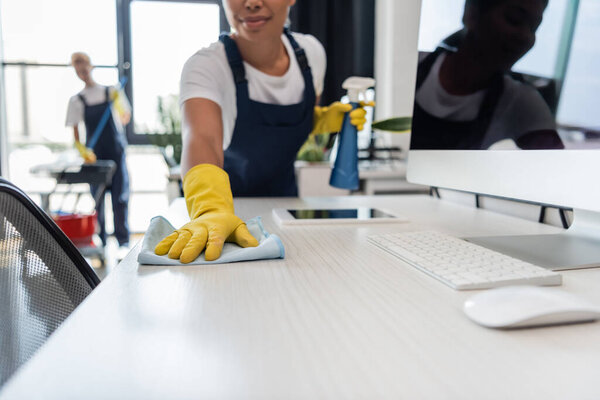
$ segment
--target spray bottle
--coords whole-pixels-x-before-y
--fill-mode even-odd
[[[330,185],[335,187],[352,190],[357,190],[359,186],[358,159],[358,141],[357,128],[350,123],[350,118],[349,113],[346,113],[339,138],[337,155],[330,179]],[[350,103],[354,109],[358,107],[359,103],[359,95],[375,85],[375,80],[371,78],[361,77],[349,77],[342,83],[342,88],[346,88]]]

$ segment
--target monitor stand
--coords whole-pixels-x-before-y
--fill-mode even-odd
[[[577,209],[573,211],[574,219],[570,228],[564,232],[557,234],[487,237],[465,238],[465,240],[522,260],[556,271],[574,269],[600,267],[600,213]]]

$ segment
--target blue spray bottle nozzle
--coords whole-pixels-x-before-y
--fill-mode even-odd
[[[343,125],[339,135],[338,148],[337,155],[330,179],[330,185],[335,187],[352,190],[357,190],[359,186],[358,157],[358,139],[356,127],[350,123],[349,115],[347,114],[344,119]],[[359,95],[367,89],[375,85],[375,80],[371,78],[359,77],[350,77],[343,82],[342,87],[347,90],[348,96],[353,109],[359,106]]]

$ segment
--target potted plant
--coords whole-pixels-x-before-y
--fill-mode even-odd
[[[412,122],[412,117],[397,117],[373,122],[371,126],[372,130],[369,145],[368,147],[360,150],[363,154],[358,158],[361,160],[375,161],[376,160],[389,160],[398,159],[391,155],[384,157],[379,156],[377,152],[400,152],[402,149],[396,146],[388,147],[376,147],[376,136],[375,131],[386,131],[392,133],[406,133],[410,131]]]
[[[162,154],[170,168],[179,165],[181,161],[182,144],[181,139],[181,117],[179,108],[177,95],[170,95],[166,96],[158,96],[157,112],[159,117],[160,126],[160,130],[152,134],[148,134],[148,138],[151,143],[159,147]]]
[[[330,140],[333,136],[330,134],[322,134],[318,135],[311,135],[306,141],[300,149],[297,155],[297,160],[309,162],[321,162],[327,160],[329,151],[331,146]]]
[[[405,133],[410,131],[412,124],[412,117],[396,117],[392,118],[373,122],[372,127],[373,129],[378,130],[386,131],[394,133]]]

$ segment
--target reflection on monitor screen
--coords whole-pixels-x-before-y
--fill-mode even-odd
[[[450,24],[447,32],[438,32],[437,47],[420,48],[410,150],[454,150],[513,149],[534,150],[576,148],[600,148],[600,142],[592,134],[582,146],[587,130],[561,127],[555,119],[565,75],[549,77],[516,71],[515,65],[523,60],[534,47],[538,33],[550,6],[547,0],[463,0],[450,2],[460,8],[461,20],[458,30]],[[430,26],[436,19],[443,20],[448,16],[447,4],[443,7],[435,0],[423,0],[423,19],[421,23],[421,36],[432,42]],[[560,66],[567,65],[569,53],[556,51],[534,55],[537,63],[558,65],[556,75],[561,73]],[[570,6],[564,0],[549,0],[557,3],[547,24],[564,23],[565,18],[555,18],[555,14],[565,14]],[[554,29],[572,33],[574,30],[559,26]],[[561,41],[565,38],[552,36],[552,40]],[[543,42],[548,46],[547,34]],[[562,46],[558,43],[553,47],[558,49]],[[439,8],[439,16],[434,12]]]

